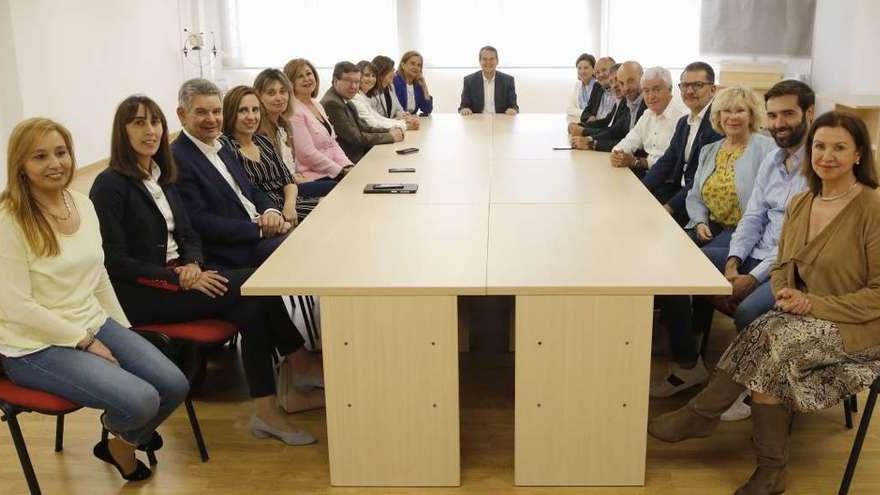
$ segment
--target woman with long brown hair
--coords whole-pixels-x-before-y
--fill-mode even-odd
[[[313,386],[322,384],[318,363],[303,347],[304,341],[290,320],[279,297],[242,297],[240,287],[253,272],[253,268],[230,269],[218,266],[206,266],[199,237],[192,226],[175,184],[176,166],[168,149],[167,123],[159,106],[146,96],[136,95],[125,99],[117,109],[113,125],[110,166],[96,178],[90,193],[99,217],[107,270],[121,302],[134,325],[185,322],[205,318],[216,318],[234,323],[242,335],[242,361],[254,407],[250,425],[253,435],[272,436],[292,445],[312,443],[315,437],[293,426],[277,407],[272,356],[275,351],[289,357],[305,381]],[[319,389],[303,395],[304,409],[310,399],[318,406],[323,402],[323,393]]]

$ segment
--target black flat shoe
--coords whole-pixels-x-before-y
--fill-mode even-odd
[[[124,473],[121,466],[116,462],[109,450],[108,441],[103,440],[95,445],[93,449],[93,453],[96,457],[105,462],[114,466],[122,477],[128,481],[141,481],[150,477],[153,472],[139,460],[136,459],[136,466],[134,470],[127,474]]]

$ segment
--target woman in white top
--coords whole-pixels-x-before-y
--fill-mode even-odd
[[[357,66],[361,71],[361,78],[360,89],[356,96],[351,100],[358,112],[358,116],[371,126],[383,129],[399,128],[403,131],[407,130],[407,122],[403,119],[394,119],[386,117],[377,112],[373,107],[367,94],[373,90],[376,86],[377,80],[375,68],[370,61],[363,60],[358,62]]]
[[[13,129],[8,148],[8,183],[0,198],[0,317],[0,351],[5,374],[16,384],[63,397],[78,405],[104,410],[100,421],[115,437],[97,443],[92,451],[96,457],[114,466],[126,481],[145,480],[152,471],[134,457],[137,446],[152,450],[158,447],[155,430],[188,395],[188,382],[179,369],[156,348],[129,328],[130,324],[116,296],[105,269],[99,220],[88,197],[69,189],[75,167],[71,134],[61,125],[43,117],[24,120]]]
[[[395,76],[394,67],[394,61],[387,56],[379,55],[372,60],[372,64],[375,70],[377,83],[367,95],[370,99],[371,105],[379,114],[391,119],[402,119],[406,121],[408,129],[419,129],[419,119],[405,111],[401,105],[394,88],[393,81]]]
[[[591,54],[583,53],[576,59],[576,66],[578,79],[575,84],[567,106],[567,115],[569,122],[587,121],[591,117],[595,117],[604,92],[603,88],[595,77],[595,58]],[[586,108],[587,114],[583,115]]]

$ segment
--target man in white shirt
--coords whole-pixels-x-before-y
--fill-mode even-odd
[[[671,75],[667,69],[660,67],[650,67],[644,73],[641,80],[642,93],[647,109],[628,133],[612,150],[610,161],[614,167],[629,167],[637,173],[643,173],[665,153],[674,132],[678,119],[687,113],[687,109],[679,102],[673,99]]]
[[[515,115],[519,110],[516,99],[514,77],[496,70],[498,63],[498,52],[493,46],[485,46],[480,49],[479,56],[481,70],[469,75],[464,78],[459,114],[466,116],[475,113],[504,113],[508,115]]]
[[[171,146],[174,158],[179,168],[179,190],[193,225],[202,238],[206,263],[231,268],[255,267],[262,263],[281,242],[291,226],[277,209],[272,208],[271,200],[248,179],[235,152],[217,141],[222,129],[223,117],[219,89],[212,83],[204,79],[192,79],[183,84],[179,93],[179,105],[177,113],[184,129]]]

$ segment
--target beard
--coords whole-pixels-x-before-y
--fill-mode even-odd
[[[768,130],[779,148],[789,148],[799,143],[800,143],[807,131],[807,123],[805,118],[802,118],[801,122],[796,127],[782,127]],[[789,135],[782,137],[778,136],[779,133],[784,131],[789,131]]]

